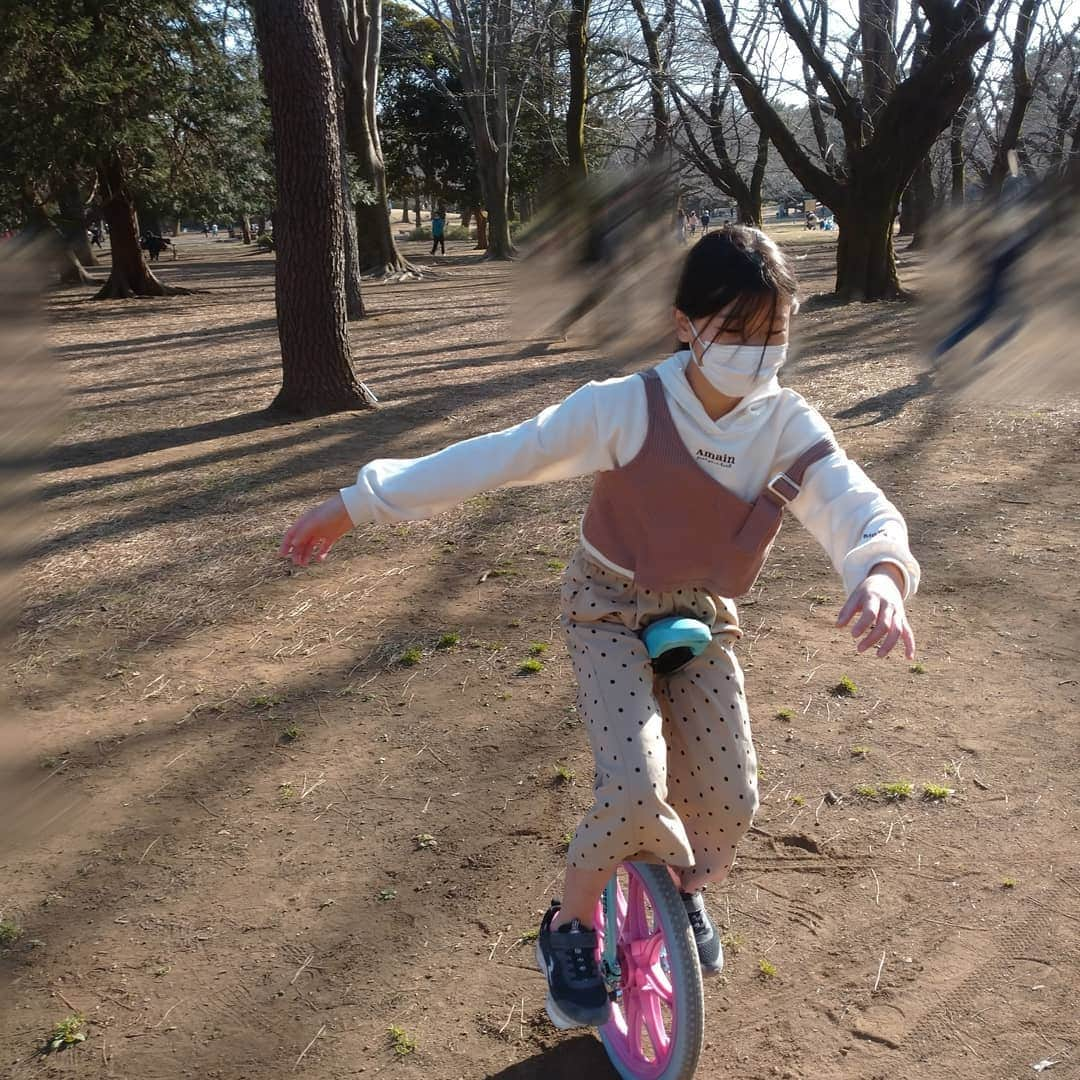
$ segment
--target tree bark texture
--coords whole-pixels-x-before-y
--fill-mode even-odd
[[[76,184],[68,182],[61,190],[58,200],[60,228],[66,242],[81,265],[90,268],[101,264],[94,254],[87,235],[87,224],[86,205]]]
[[[136,210],[127,182],[122,159],[119,152],[114,152],[98,166],[98,173],[102,215],[109,228],[112,266],[109,277],[94,299],[119,299],[187,294],[189,290],[165,284],[152,273],[141,249]]]
[[[569,56],[569,96],[566,121],[568,168],[569,176],[574,179],[583,179],[588,173],[585,146],[585,125],[588,84],[587,60],[588,42],[588,20],[590,0],[571,0],[568,17],[566,39]]]
[[[345,270],[345,293],[346,311],[348,319],[362,319],[365,313],[361,289],[361,279],[356,224],[349,172],[346,143],[345,93],[344,80],[344,12],[341,0],[319,0],[320,15],[329,58],[334,89],[335,115],[338,128],[339,163],[339,187],[341,192]]]
[[[355,209],[359,265],[362,273],[383,276],[417,271],[401,254],[396,245],[390,217],[385,166],[378,126],[377,107],[378,76],[382,36],[382,0],[339,0],[344,6],[343,42],[346,134],[360,177],[374,193],[374,201],[360,204]],[[407,201],[403,221],[407,219]]]
[[[282,386],[270,409],[291,415],[317,415],[367,406],[352,369],[345,296],[344,210],[341,196],[339,128],[331,64],[316,0],[257,0],[253,5],[257,38],[272,121],[277,199],[274,222],[276,258],[276,305],[283,373]]]
[[[249,214],[243,213],[239,215],[241,224],[242,242],[246,245],[252,243],[251,223]]]
[[[924,246],[927,225],[934,212],[936,199],[933,182],[932,164],[929,155],[919,164],[901,200],[899,236],[912,236],[910,247],[917,250]]]

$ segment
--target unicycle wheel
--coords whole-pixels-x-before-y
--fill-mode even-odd
[[[619,971],[611,1020],[599,1029],[600,1038],[616,1071],[625,1080],[688,1080],[694,1074],[702,1048],[704,1033],[704,1003],[701,973],[693,934],[681,899],[665,865],[629,861],[619,866],[613,879],[614,895],[599,904],[596,921],[601,958],[609,928],[605,923],[605,908],[613,907]]]

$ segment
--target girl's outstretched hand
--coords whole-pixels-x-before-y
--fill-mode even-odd
[[[319,561],[324,560],[336,541],[354,527],[340,493],[336,493],[323,503],[302,515],[286,532],[279,550],[279,556],[290,559],[295,566],[307,566],[313,558]]]
[[[887,566],[881,568],[875,567],[851,594],[838,615],[837,626],[846,626],[858,612],[859,616],[850,630],[855,639],[861,638],[856,650],[861,654],[877,644],[877,656],[885,657],[899,641],[903,641],[905,655],[909,661],[915,658],[915,642],[912,630],[906,616],[902,592],[894,574],[898,576],[898,572]]]

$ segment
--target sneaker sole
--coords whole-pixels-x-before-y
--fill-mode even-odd
[[[570,1030],[581,1028],[602,1026],[610,1021],[611,1017],[610,1003],[605,1010],[596,1012],[596,1016],[588,1019],[576,1019],[568,1015],[557,1005],[549,988],[545,1004],[545,1009],[551,1023],[559,1030]],[[535,950],[536,964],[541,973],[547,980],[547,967],[538,941]]]

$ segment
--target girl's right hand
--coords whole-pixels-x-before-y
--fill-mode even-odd
[[[313,558],[320,562],[324,560],[336,541],[353,528],[353,523],[347,511],[340,493],[336,493],[323,503],[302,515],[286,532],[279,550],[279,557],[290,558],[294,565],[307,566]]]

